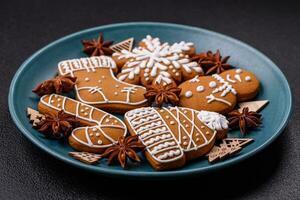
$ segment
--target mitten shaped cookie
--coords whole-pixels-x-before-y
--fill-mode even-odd
[[[139,47],[135,48],[131,51],[122,50],[121,53],[114,53],[113,58],[121,69],[121,71],[118,75],[119,80],[134,84],[141,84],[145,86],[150,85],[154,82],[166,84],[176,83],[180,83],[185,80],[192,78],[196,75],[203,74],[202,68],[195,62],[191,61],[191,56],[195,54],[195,48],[193,43],[180,42],[170,45],[167,43],[162,44],[158,38],[153,38],[149,35],[140,42]]]
[[[53,94],[41,97],[38,107],[39,111],[44,114],[53,114],[58,113],[61,109],[66,113],[76,117],[82,127],[74,129],[68,139],[70,145],[75,149],[79,151],[89,152],[94,153],[102,153],[106,148],[111,146],[118,141],[118,138],[126,135],[127,129],[125,125],[121,120],[114,116],[101,110],[94,107],[66,97],[59,95]]]
[[[77,77],[75,88],[76,94],[76,98],[80,101],[86,104],[89,104],[108,111],[123,113],[129,110],[148,105],[147,101],[143,95],[146,91],[144,87],[130,84],[116,79],[113,73],[118,70],[115,62],[110,57],[104,56],[84,58],[63,61],[58,64],[59,74],[64,75],[68,74],[74,77]]]
[[[206,123],[208,122],[202,122],[199,117],[200,112],[192,109],[175,107],[161,108],[146,107],[129,111],[125,115],[125,122],[131,135],[138,135],[143,144],[147,147],[145,153],[147,159],[154,169],[161,170],[171,169],[181,167],[188,161],[199,157],[207,153],[213,146],[217,135],[217,131],[211,128]]]
[[[227,70],[220,74],[215,74],[211,76],[197,76],[192,79],[185,82],[178,86],[182,89],[180,96],[180,100],[179,105],[181,106],[190,108],[198,110],[203,110],[212,111],[220,113],[225,114],[233,110],[237,102],[248,100],[252,99],[258,93],[259,89],[259,82],[255,76],[250,72],[245,70],[237,69],[233,69],[231,70]]]

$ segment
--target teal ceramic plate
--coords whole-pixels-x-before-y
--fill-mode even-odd
[[[257,153],[271,143],[283,130],[286,125],[291,112],[292,101],[290,88],[286,79],[277,66],[269,59],[261,53],[248,45],[232,38],[224,35],[199,28],[174,24],[145,22],[135,22],[133,23],[125,23],[102,26],[78,32],[62,38],[48,45],[37,52],[25,61],[16,73],[12,81],[9,93],[9,107],[12,118],[22,133],[35,144],[45,151],[59,159],[71,164],[100,174],[120,176],[124,177],[143,178],[147,177],[156,178],[162,178],[180,176],[184,176],[202,173],[221,168],[241,161]],[[198,51],[203,51],[219,49],[227,55],[231,55],[230,64],[244,68],[254,72],[261,82],[262,88],[257,98],[258,100],[267,99],[271,101],[262,112],[264,117],[263,122],[263,126],[259,129],[250,132],[247,136],[252,138],[256,141],[246,147],[236,156],[221,162],[214,164],[209,164],[206,159],[200,159],[190,163],[183,168],[171,171],[159,172],[154,171],[144,159],[140,166],[133,166],[126,170],[118,166],[108,166],[103,160],[97,165],[86,165],[68,156],[68,152],[72,150],[67,144],[60,142],[46,139],[31,127],[25,112],[27,107],[37,108],[38,98],[31,91],[38,83],[55,75],[58,61],[72,58],[85,57],[81,50],[82,48],[80,41],[83,39],[97,37],[99,32],[103,32],[106,39],[118,42],[133,36],[137,42],[148,34],[161,38],[162,41],[173,42],[185,40],[193,42],[196,46]],[[239,136],[238,131],[229,133],[232,136]]]

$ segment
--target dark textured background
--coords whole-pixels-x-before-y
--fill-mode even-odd
[[[300,139],[298,135],[300,126],[299,105],[299,99],[300,91],[297,87],[300,74],[299,59],[300,42],[299,38],[300,30],[300,6],[293,2],[285,1],[281,3],[256,1],[190,1],[186,0],[176,1],[146,1],[142,4],[140,0],[132,1],[101,0],[95,1],[23,1],[15,2],[10,0],[0,2],[0,91],[1,95],[0,130],[0,199],[144,199],[143,195],[154,198],[159,193],[169,200],[174,197],[203,199],[202,195],[235,199],[300,199]],[[125,21],[157,21],[193,25],[223,33],[237,38],[255,47],[267,55],[279,66],[286,76],[294,93],[294,113],[288,126],[282,135],[269,147],[254,157],[234,166],[215,173],[193,179],[175,180],[168,182],[139,182],[127,180],[116,180],[95,175],[72,167],[46,154],[29,142],[20,132],[12,122],[8,111],[7,98],[9,84],[15,72],[24,60],[37,50],[50,42],[73,32],[90,27]]]

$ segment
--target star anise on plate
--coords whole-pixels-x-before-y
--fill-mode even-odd
[[[155,102],[156,106],[160,107],[164,104],[162,103],[170,103],[174,105],[177,105],[179,101],[179,96],[181,92],[181,88],[179,88],[171,84],[170,85],[154,84],[150,86],[147,86],[147,90],[144,96],[150,103]]]
[[[103,158],[108,158],[108,163],[111,164],[115,161],[118,161],[123,168],[126,166],[128,159],[135,162],[140,162],[140,158],[137,154],[138,151],[140,151],[144,150],[145,146],[140,142],[137,135],[133,136],[130,136],[126,137],[122,136],[118,139],[118,143],[114,144],[113,146],[106,149],[105,152],[100,156]]]
[[[244,134],[246,133],[248,128],[256,128],[260,126],[261,122],[261,114],[258,113],[253,111],[249,111],[249,109],[250,108],[247,107],[243,108],[242,112],[240,112],[237,110],[235,110],[229,113],[228,115],[228,119],[230,128],[239,128],[241,133]]]
[[[230,56],[227,56],[223,58],[222,57],[219,50],[217,50],[216,53],[211,53],[213,52],[209,51],[205,53],[195,54],[197,55],[193,56],[192,60],[198,62],[199,65],[205,70],[205,74],[208,75],[215,74],[215,73],[219,74],[224,71],[231,68],[232,66],[226,62],[229,60]]]
[[[59,139],[59,138],[68,137],[71,131],[76,127],[78,123],[77,119],[73,116],[66,113],[62,110],[55,114],[45,114],[45,118],[40,122],[37,125],[38,131],[44,134],[45,136],[54,138]]]
[[[96,39],[86,40],[82,40],[82,45],[84,46],[83,51],[85,53],[90,56],[110,55],[112,55],[113,51],[110,47],[112,45],[113,41],[104,41],[104,39],[102,33],[99,33],[99,37]]]
[[[54,93],[59,94],[69,92],[73,89],[77,78],[67,75],[63,75],[65,76],[56,76],[55,78],[47,80],[41,83],[35,88],[32,91],[37,94],[37,95],[42,96],[46,94],[50,94]]]

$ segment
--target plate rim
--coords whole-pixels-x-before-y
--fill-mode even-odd
[[[206,29],[188,25],[177,24],[173,23],[157,22],[140,21],[138,22],[134,22],[116,23],[98,26],[82,30],[62,37],[46,45],[34,53],[23,62],[15,73],[10,85],[8,98],[9,112],[14,122],[18,128],[30,141],[43,150],[56,158],[74,166],[90,171],[105,175],[116,175],[120,177],[145,177],[149,178],[160,177],[173,177],[188,176],[212,171],[231,166],[231,165],[236,164],[256,154],[264,149],[276,139],[283,131],[287,125],[292,112],[293,102],[293,98],[290,86],[284,74],[277,65],[261,52],[253,47],[239,40],[227,35]],[[29,63],[46,50],[65,40],[69,39],[88,32],[92,32],[99,29],[113,28],[117,28],[129,26],[139,26],[137,25],[160,26],[178,28],[191,31],[191,30],[198,31],[219,37],[219,38],[228,40],[246,48],[265,60],[282,80],[285,88],[286,88],[288,104],[286,105],[287,111],[280,124],[274,134],[258,147],[244,154],[216,164],[194,169],[182,169],[179,171],[175,170],[169,171],[160,171],[162,172],[153,171],[149,172],[145,171],[135,171],[104,168],[97,166],[89,165],[81,163],[76,160],[60,154],[49,148],[37,140],[31,133],[31,132],[24,127],[22,122],[18,117],[13,102],[15,91],[15,85],[17,82],[19,77]]]

